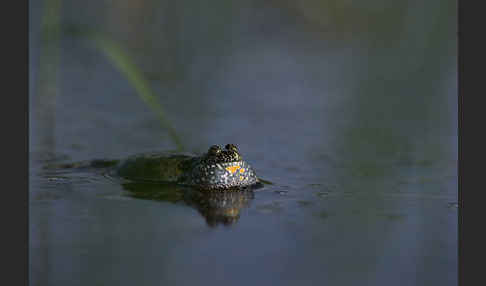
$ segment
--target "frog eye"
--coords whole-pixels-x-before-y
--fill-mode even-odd
[[[208,154],[212,155],[216,155],[222,152],[221,148],[217,145],[212,145],[208,150]]]
[[[237,149],[236,145],[232,144],[227,144],[225,147],[225,149],[232,151],[238,152],[238,147]]]

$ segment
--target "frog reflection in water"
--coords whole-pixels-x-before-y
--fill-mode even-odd
[[[157,201],[165,201],[175,203],[184,203],[192,207],[196,208],[205,219],[208,226],[212,227],[223,224],[227,226],[235,223],[239,220],[241,210],[249,205],[250,201],[255,197],[252,188],[244,188],[221,191],[216,190],[208,192],[199,190],[193,188],[171,184],[158,184],[150,183],[130,182],[122,184],[123,188],[128,191],[127,195],[135,198],[152,200]]]

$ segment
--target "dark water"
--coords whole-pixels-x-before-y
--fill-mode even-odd
[[[217,0],[211,8],[196,1],[85,1],[81,2],[37,1],[30,2],[30,107],[29,246],[30,285],[457,285],[457,121],[456,10],[454,1],[393,1],[358,3],[332,1],[231,3]],[[224,209],[217,199],[187,197],[185,190],[157,189],[149,195],[134,195],[133,188],[97,172],[82,170],[47,173],[41,168],[48,163],[123,157],[140,152],[177,148],[167,131],[120,70],[87,40],[65,31],[74,26],[95,29],[117,41],[143,73],[188,151],[201,152],[213,144],[237,143],[245,159],[253,166],[259,176],[274,183],[248,194],[226,200],[231,207]],[[59,40],[43,41],[43,17],[53,10],[48,19],[54,22],[58,14]],[[226,224],[207,218],[211,216],[233,216]],[[210,205],[210,215],[201,205]]]

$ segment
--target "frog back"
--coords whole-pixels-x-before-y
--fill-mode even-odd
[[[187,176],[187,172],[189,172],[192,164],[196,157],[190,154],[155,153],[146,153],[129,157],[121,162],[117,168],[117,174],[126,179],[137,181],[177,182],[179,182]]]

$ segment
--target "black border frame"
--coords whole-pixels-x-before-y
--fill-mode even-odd
[[[485,142],[481,135],[484,129],[484,123],[481,119],[481,109],[485,107],[477,100],[483,96],[484,84],[484,71],[485,67],[484,54],[486,47],[483,42],[484,34],[484,24],[482,20],[484,16],[484,10],[479,7],[473,7],[470,2],[458,1],[458,87],[458,206],[458,285],[480,285],[484,278],[483,261],[484,257],[479,246],[485,243],[484,236],[480,235],[483,224],[481,220],[485,213],[480,212],[483,201],[479,197],[483,192],[484,181],[480,177],[484,177],[482,165],[484,156],[479,152],[485,147]],[[469,221],[467,225],[473,226],[474,220],[478,220],[476,231],[470,227],[468,232],[465,231],[465,221]],[[469,133],[469,137],[464,136]]]
[[[29,20],[28,1],[14,1],[4,6],[1,29],[3,36],[2,40],[3,58],[2,67],[5,73],[2,83],[3,100],[2,125],[3,135],[1,140],[3,149],[2,153],[7,160],[2,162],[3,167],[1,170],[3,182],[0,217],[2,218],[2,240],[4,265],[2,273],[2,285],[29,285],[28,274],[28,251],[29,245],[28,240],[29,228],[28,217],[29,213],[28,194],[28,160],[29,149],[28,124],[29,120],[28,105],[28,26]]]

